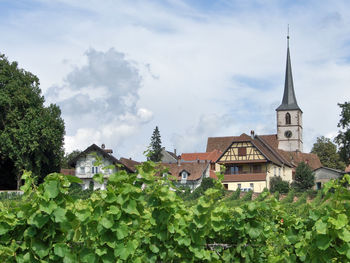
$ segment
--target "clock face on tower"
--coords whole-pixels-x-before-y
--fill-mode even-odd
[[[290,138],[292,137],[292,132],[290,130],[286,130],[288,131],[285,131],[284,136],[285,134],[285,137],[289,139]]]

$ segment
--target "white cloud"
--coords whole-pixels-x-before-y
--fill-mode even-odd
[[[65,147],[67,152],[77,149],[83,149],[87,144],[96,143],[100,144],[104,143],[111,147],[122,144],[125,139],[137,133],[139,127],[147,123],[151,120],[153,115],[151,111],[145,108],[138,108],[136,105],[139,99],[138,91],[141,87],[141,78],[137,69],[133,63],[125,59],[125,55],[112,49],[105,52],[97,51],[91,48],[86,54],[88,63],[80,67],[76,67],[66,78],[63,86],[54,86],[48,89],[46,94],[50,101],[55,101],[61,106],[63,118],[66,119],[66,124],[69,128],[65,140]],[[61,92],[65,95],[60,97]]]

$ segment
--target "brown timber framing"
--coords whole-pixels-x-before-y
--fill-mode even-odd
[[[256,146],[253,142],[249,141],[246,141],[242,142],[232,142],[228,148],[223,153],[218,159],[217,163],[226,163],[233,162],[237,163],[256,162],[267,162],[267,158],[266,157]],[[245,148],[246,150],[246,154],[244,155],[239,155],[239,149],[241,148]],[[240,151],[243,152],[245,151]]]

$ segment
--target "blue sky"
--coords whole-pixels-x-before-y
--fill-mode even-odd
[[[47,103],[56,103],[61,107],[66,126],[65,148],[67,152],[77,149],[84,149],[93,143],[102,144],[114,149],[115,155],[141,160],[155,126],[159,126],[163,144],[169,150],[176,148],[178,153],[205,151],[207,136],[225,136],[236,135],[253,130],[258,134],[271,134],[276,132],[276,121],[275,110],[282,100],[285,70],[287,25],[290,24],[290,47],[295,90],[298,102],[303,111],[305,151],[309,151],[318,136],[335,137],[340,110],[336,103],[349,100],[350,66],[350,3],[346,1],[198,1],[99,1],[95,0],[79,1],[68,0],[54,1],[0,1],[0,52],[5,54],[11,61],[18,61],[20,66],[38,76]]]

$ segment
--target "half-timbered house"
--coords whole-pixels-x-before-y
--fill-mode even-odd
[[[281,105],[276,109],[277,129],[277,133],[269,135],[256,135],[253,130],[250,137],[244,133],[240,136],[222,137],[212,137],[208,138],[207,147],[206,151],[210,152],[217,150],[224,152],[217,160],[216,163],[224,166],[224,178],[223,183],[226,189],[233,190],[239,188],[261,192],[265,187],[269,188],[271,176],[280,176],[284,181],[292,182],[295,169],[300,162],[305,162],[314,170],[322,166],[317,154],[303,153],[303,134],[302,111],[298,105],[295,94],[292,73],[289,46],[289,37],[288,35],[287,58],[284,91]]]

